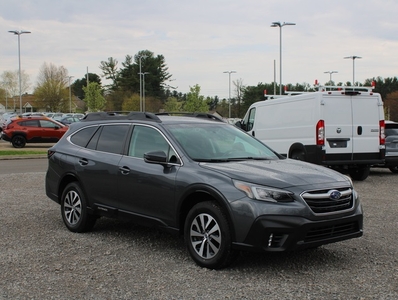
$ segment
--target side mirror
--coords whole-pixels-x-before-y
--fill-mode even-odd
[[[235,126],[245,131],[247,131],[247,129],[246,124],[245,124],[241,121],[239,121],[235,123]]]
[[[149,163],[160,164],[167,164],[167,156],[165,152],[163,151],[152,151],[154,152],[149,152],[144,154],[144,158],[145,162]]]

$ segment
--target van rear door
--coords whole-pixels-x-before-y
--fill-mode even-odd
[[[379,114],[378,97],[373,95],[343,95],[340,93],[334,93],[329,95],[324,95],[323,101],[324,109],[325,131],[325,145],[326,159],[336,161],[356,161],[364,163],[368,160],[379,159]]]
[[[380,120],[384,120],[382,105],[382,102],[378,95],[371,95],[364,93],[364,94],[351,96],[352,109],[353,113],[353,160],[369,160],[380,159]]]

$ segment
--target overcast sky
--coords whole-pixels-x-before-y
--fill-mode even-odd
[[[355,62],[355,80],[361,82],[368,78],[379,76],[384,78],[398,76],[398,0],[339,0],[329,1],[299,0],[115,0],[55,0],[0,0],[0,72],[18,69],[18,38],[7,31],[12,30],[27,30],[33,33],[21,35],[21,66],[30,76],[33,91],[39,71],[44,62],[65,67],[74,80],[84,77],[87,69],[91,73],[102,75],[99,65],[110,57],[117,59],[120,67],[126,55],[133,55],[142,50],[150,50],[156,55],[163,55],[173,80],[168,84],[177,87],[179,92],[189,92],[189,87],[199,83],[203,95],[227,98],[229,81],[227,71],[237,71],[231,75],[231,80],[241,79],[244,85],[254,85],[274,82],[274,60],[276,67],[276,80],[279,84],[279,70],[280,28],[269,27],[272,22],[294,22],[296,26],[282,26],[282,83],[313,83],[316,79],[321,83],[327,82],[330,75],[325,71],[338,71],[331,78],[336,82],[353,81],[353,61],[346,56],[361,56]]]

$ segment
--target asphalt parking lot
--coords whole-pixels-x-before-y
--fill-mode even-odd
[[[398,299],[398,198],[397,176],[386,169],[373,169],[368,180],[353,183],[360,195],[365,214],[363,237],[301,252],[270,254],[242,253],[231,267],[217,271],[199,268],[189,257],[181,239],[160,231],[137,226],[132,223],[103,218],[99,220],[92,232],[83,234],[70,233],[65,227],[60,216],[60,207],[46,197],[44,189],[44,172],[35,172],[0,174],[0,235],[0,299]]]

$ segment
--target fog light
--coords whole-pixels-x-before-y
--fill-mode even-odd
[[[271,247],[273,238],[273,233],[271,233],[268,240],[268,247]]]

